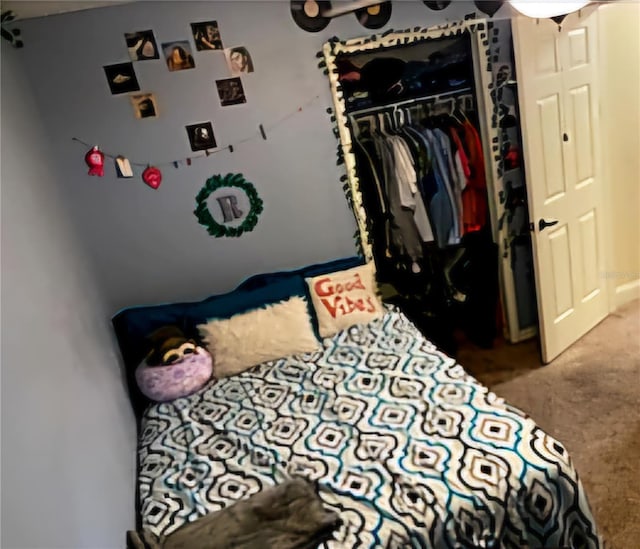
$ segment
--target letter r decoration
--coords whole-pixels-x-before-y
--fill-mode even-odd
[[[263,211],[263,203],[257,193],[253,184],[246,181],[241,174],[228,174],[224,176],[215,175],[208,179],[196,197],[196,208],[193,212],[200,224],[206,227],[209,234],[216,237],[236,237],[252,230],[257,223],[259,214]],[[209,207],[210,198],[219,210],[222,215],[221,219],[216,220]],[[238,198],[241,194],[245,195],[247,200],[241,208]],[[249,205],[248,210],[245,206],[247,201]],[[211,197],[214,192],[215,196]]]
[[[238,203],[236,195],[227,195],[225,196],[215,198],[218,202],[223,213],[224,223],[227,223],[236,219],[242,218],[243,214],[242,210],[238,209]]]

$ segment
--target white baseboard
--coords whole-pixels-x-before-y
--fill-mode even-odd
[[[538,335],[538,326],[532,326],[521,330],[517,333],[516,333],[514,337],[509,340],[512,343],[516,343],[530,339]]]
[[[640,278],[632,281],[615,287],[614,304],[615,309],[619,308],[633,300],[640,298]]]

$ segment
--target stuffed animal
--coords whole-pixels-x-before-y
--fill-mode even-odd
[[[151,342],[152,348],[148,355],[137,368],[135,374],[137,383],[142,393],[150,399],[157,402],[165,402],[190,395],[205,386],[213,376],[213,361],[211,356],[205,348],[198,346],[194,340],[187,338],[183,332],[176,326],[163,326],[146,337]]]
[[[197,347],[196,342],[192,339],[188,339],[180,329],[176,326],[164,326],[151,333],[148,337],[152,345],[152,349],[148,355],[146,361],[148,366],[164,366],[172,364],[184,359],[186,355],[197,353]]]

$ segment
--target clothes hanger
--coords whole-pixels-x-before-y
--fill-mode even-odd
[[[433,123],[435,127],[440,128],[448,124],[448,119],[449,113],[447,109],[448,101],[446,100],[441,100],[434,104],[432,117]]]
[[[426,116],[423,122],[423,126],[429,129],[433,129],[435,124],[433,104],[431,103],[425,103]]]
[[[391,134],[395,133],[396,130],[393,118],[390,112],[384,111],[383,116],[385,123],[385,128],[387,132],[387,134]]]
[[[360,136],[361,132],[361,124],[363,121],[362,119],[358,120],[353,115],[349,115],[349,119],[351,130],[353,135],[356,139]]]
[[[411,125],[412,123],[411,107],[406,107],[406,109],[403,114],[403,115],[405,118],[407,125]]]
[[[401,107],[395,106],[394,109],[393,113],[394,117],[394,121],[396,125],[396,130],[398,130],[402,128],[405,124],[405,115],[404,111]]]
[[[376,115],[378,121],[377,128],[378,132],[382,135],[388,137],[389,135],[386,128],[385,123],[384,113],[379,111]]]
[[[449,128],[459,124],[459,121],[455,118],[454,114],[456,106],[456,102],[454,98],[448,98],[443,100],[442,107],[442,112],[440,115],[438,120],[441,126],[445,128]]]
[[[393,108],[389,115],[392,122],[392,127],[394,132],[397,132],[399,125],[400,127],[399,121],[399,117],[398,110],[397,106],[393,106]]]
[[[410,123],[412,127],[417,127],[421,125],[420,121],[424,116],[424,110],[422,104],[418,103],[408,107],[409,117]]]
[[[451,112],[451,117],[459,124],[464,124],[465,120],[467,120],[466,116],[461,109],[461,98],[459,97],[453,101],[453,108]]]
[[[366,115],[358,118],[352,126],[354,127],[354,132],[357,137],[361,134],[364,135],[370,135],[374,130],[377,126],[377,121],[373,115]]]

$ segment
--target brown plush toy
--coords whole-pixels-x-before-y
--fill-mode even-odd
[[[186,355],[196,353],[196,342],[192,339],[187,338],[181,330],[176,326],[165,326],[156,330],[147,337],[150,341],[152,345],[152,349],[147,357],[147,365],[152,366],[166,366],[182,360]]]

